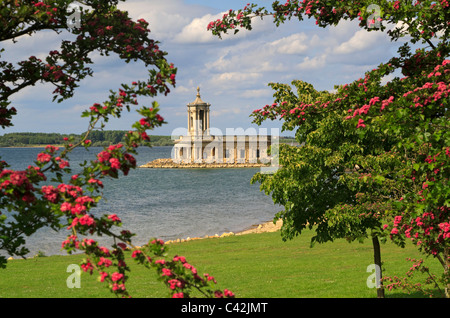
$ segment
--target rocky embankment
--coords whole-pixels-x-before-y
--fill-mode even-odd
[[[266,165],[261,163],[175,163],[172,159],[168,158],[162,159],[157,159],[146,164],[140,166],[140,168],[245,168],[262,167]]]
[[[255,226],[243,231],[237,233],[229,232],[224,233],[220,235],[216,234],[211,236],[207,235],[203,237],[199,237],[180,239],[166,241],[165,244],[169,244],[176,243],[186,242],[194,240],[205,239],[220,238],[229,236],[240,235],[245,235],[247,234],[258,233],[275,232],[280,230],[282,225],[282,220],[278,220],[275,224],[271,221]]]

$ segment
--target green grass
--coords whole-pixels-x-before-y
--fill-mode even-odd
[[[292,241],[282,242],[279,232],[190,241],[182,243],[170,244],[169,255],[182,255],[197,268],[200,274],[208,273],[216,278],[220,289],[228,288],[233,291],[237,297],[254,298],[376,298],[376,290],[367,287],[366,281],[371,273],[366,272],[367,266],[373,263],[373,255],[371,243],[348,243],[345,239],[309,248],[309,242],[312,232],[306,232]],[[83,272],[81,278],[81,288],[67,288],[66,280],[70,274],[66,271],[69,264],[79,264],[83,256],[79,255],[40,257],[24,260],[10,260],[6,269],[0,270],[0,297],[7,298],[85,298],[114,297],[104,285],[97,281],[96,275],[91,276]],[[134,264],[130,261],[132,271],[127,288],[134,298],[156,298],[168,296],[168,289],[157,280],[155,272]],[[382,245],[382,257],[384,264],[384,275],[392,275],[403,276],[412,264],[406,261],[407,257],[421,258],[415,247],[400,248],[390,243]],[[421,297],[417,294],[409,294],[403,291],[386,291],[386,297]],[[435,259],[429,259],[425,261],[437,274],[442,270]]]

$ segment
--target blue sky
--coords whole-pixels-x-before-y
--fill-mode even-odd
[[[149,22],[152,37],[161,42],[161,48],[169,53],[167,59],[178,68],[177,85],[167,97],[161,96],[154,98],[161,106],[161,114],[168,123],[150,133],[160,135],[170,135],[175,129],[187,126],[186,105],[195,100],[197,85],[201,88],[202,99],[211,104],[211,126],[225,133],[226,129],[273,128],[281,127],[280,122],[269,122],[260,127],[253,125],[249,116],[252,111],[272,102],[272,90],[267,86],[269,82],[289,83],[296,78],[310,83],[320,90],[332,90],[334,85],[348,83],[363,76],[365,72],[388,60],[402,43],[391,43],[386,33],[361,31],[356,22],[344,21],[336,27],[321,29],[311,20],[289,22],[277,28],[269,19],[256,22],[252,31],[245,31],[219,39],[205,30],[208,23],[220,17],[229,9],[243,8],[249,1],[167,0],[132,0],[118,6],[127,10],[134,19],[143,18]],[[115,57],[102,57],[94,54],[94,76],[85,80],[71,99],[59,104],[51,102],[51,86],[41,84],[28,88],[13,96],[12,105],[18,109],[18,115],[13,118],[14,126],[0,132],[41,132],[80,133],[86,130],[88,121],[80,117],[81,112],[96,102],[103,102],[111,89],[117,89],[121,83],[129,83],[134,80],[145,79],[147,72],[139,63],[126,64]],[[19,38],[18,44],[2,43],[6,51],[1,57],[13,61],[33,55],[43,58],[50,50],[58,49],[60,41],[67,35],[57,35],[51,32],[46,32],[30,37],[26,36]],[[127,130],[139,116],[133,112],[119,119],[110,121],[105,129]],[[257,1],[262,5],[269,7],[272,1]],[[152,100],[140,101],[149,106]]]

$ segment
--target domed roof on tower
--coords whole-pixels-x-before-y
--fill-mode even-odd
[[[197,93],[195,101],[191,103],[188,104],[190,105],[207,105],[207,103],[202,100],[200,94],[200,87],[197,87]]]

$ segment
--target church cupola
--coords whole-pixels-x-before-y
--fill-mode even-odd
[[[195,101],[187,105],[188,117],[188,131],[191,136],[197,136],[201,135],[205,136],[209,136],[210,128],[210,104],[203,101],[200,96],[200,89],[201,88],[197,87],[197,95]]]

